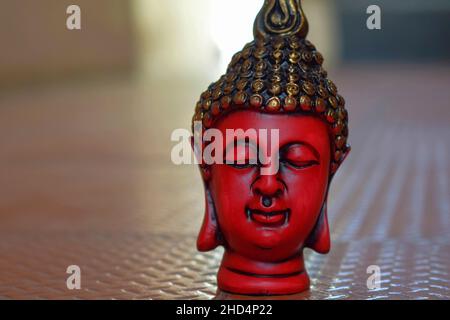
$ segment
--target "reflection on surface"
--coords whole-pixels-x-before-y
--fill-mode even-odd
[[[291,295],[283,296],[248,296],[236,295],[224,292],[220,290],[218,290],[214,300],[256,300],[260,301],[260,300],[264,301],[275,300],[307,300],[311,298],[311,294],[309,290],[300,294]]]

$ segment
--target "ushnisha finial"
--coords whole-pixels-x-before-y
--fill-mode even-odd
[[[306,38],[309,29],[307,20],[303,11],[301,4],[301,0],[265,0],[263,7],[257,16],[254,25],[254,34],[255,40],[264,41],[275,37],[292,36],[297,36],[302,39]]]

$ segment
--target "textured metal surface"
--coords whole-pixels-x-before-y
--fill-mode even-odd
[[[118,83],[95,87],[84,87],[8,94],[0,96],[0,182],[0,299],[227,299],[235,297],[216,292],[215,277],[222,250],[206,254],[196,253],[195,237],[201,222],[203,206],[201,182],[195,167],[175,167],[170,162],[170,133],[173,128],[189,126],[191,108],[180,110],[199,88],[193,85],[180,88],[176,95],[168,95],[169,88],[154,86],[150,93],[147,85]],[[288,299],[450,299],[450,243],[449,182],[450,94],[447,88],[450,78],[448,69],[389,69],[378,68],[341,72],[335,77],[347,97],[351,119],[353,152],[336,178],[331,191],[330,216],[333,244],[330,255],[322,256],[308,252],[306,260],[313,285],[310,292]],[[82,290],[69,291],[66,287],[66,267],[75,264],[82,269]],[[379,265],[382,272],[382,288],[373,292],[367,289],[367,268],[371,265]],[[164,121],[153,122],[161,115],[160,109],[148,106],[165,105]]]
[[[36,299],[183,299],[244,298],[216,292],[215,277],[222,251],[201,255],[195,251],[195,240],[194,236],[144,234],[140,235],[119,235],[112,233],[101,235],[83,234],[61,235],[49,233],[44,236],[3,237],[0,247],[1,260],[0,267],[2,271],[0,288],[1,298]],[[450,283],[449,276],[450,245],[448,239],[413,241],[388,241],[380,244],[367,241],[353,244],[339,241],[335,243],[331,254],[327,256],[307,254],[307,263],[312,279],[312,288],[309,293],[284,298],[293,299],[448,299]],[[65,269],[72,264],[79,264],[82,271],[82,290],[68,291],[65,285]],[[366,285],[367,277],[366,268],[373,263],[382,267],[382,286],[380,290],[369,291]]]

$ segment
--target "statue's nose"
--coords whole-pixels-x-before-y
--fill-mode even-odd
[[[258,195],[262,196],[263,205],[266,207],[270,207],[272,204],[273,198],[279,197],[283,193],[285,189],[284,185],[277,175],[270,175],[264,176],[262,175],[255,181],[252,187],[253,192]]]

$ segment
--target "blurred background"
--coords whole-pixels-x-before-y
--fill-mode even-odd
[[[170,160],[172,130],[189,127],[195,104],[201,92],[224,72],[232,55],[252,39],[253,20],[263,0],[0,0],[0,298],[212,298],[215,294],[215,269],[220,260],[220,251],[204,255],[195,253],[195,236],[201,224],[203,207],[202,185],[195,166],[174,166]],[[370,297],[449,298],[449,191],[450,91],[450,2],[446,0],[304,0],[304,8],[310,23],[310,39],[325,56],[327,70],[347,101],[351,119],[350,136],[353,152],[335,180],[331,191],[330,218],[335,250],[326,258],[311,254],[308,260],[316,289],[309,298],[365,298]],[[365,287],[365,266],[379,263],[388,269],[387,291],[368,293]],[[65,267],[71,264],[80,264],[87,277],[83,291],[72,292],[65,288]],[[381,31],[366,28],[367,6],[375,4],[381,7]],[[68,30],[66,8],[74,3],[81,8],[81,30]],[[422,279],[410,277],[422,271]]]
[[[213,79],[223,72],[232,55],[246,43],[252,40],[252,27],[254,16],[261,6],[261,0],[236,1],[206,0],[180,1],[135,0],[129,1],[114,0],[84,1],[69,1],[43,0],[38,2],[29,0],[13,1],[3,0],[1,14],[3,49],[1,53],[1,86],[13,86],[88,78],[115,74],[121,76],[131,73],[154,77],[156,79],[166,78]],[[327,59],[329,68],[355,62],[383,63],[388,62],[417,62],[421,63],[448,62],[450,49],[448,42],[449,30],[448,26],[450,5],[446,0],[421,1],[417,0],[373,0],[352,1],[348,0],[317,0],[303,3],[311,24],[310,38],[323,52]],[[72,31],[66,29],[66,9],[72,3],[81,7],[82,31]],[[367,7],[375,4],[382,8],[382,31],[374,31],[366,29]]]

